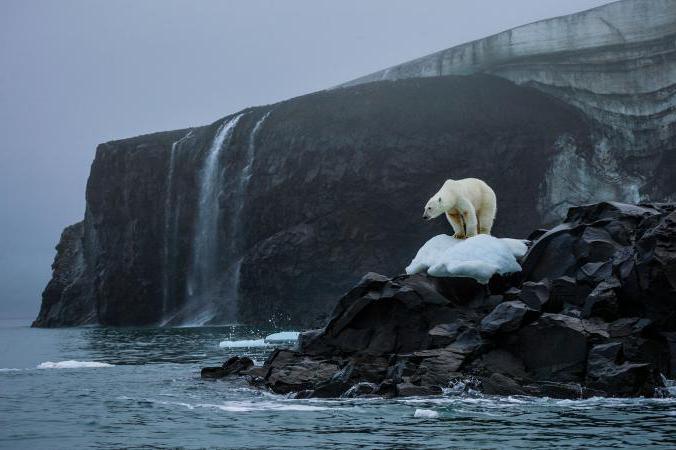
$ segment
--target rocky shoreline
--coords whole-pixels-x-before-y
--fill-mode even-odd
[[[665,379],[676,376],[676,203],[634,205],[607,202],[571,208],[565,220],[555,228],[533,232],[528,253],[521,259],[522,272],[503,276],[495,275],[485,286],[470,278],[436,278],[425,274],[403,275],[392,278],[370,273],[339,300],[326,327],[301,334],[295,349],[276,349],[260,368],[247,358],[232,357],[222,367],[202,369],[203,378],[246,376],[253,385],[298,398],[312,397],[403,396],[433,395],[461,380],[466,386],[487,394],[544,396],[560,398],[584,398],[594,396],[653,396],[662,394]]]

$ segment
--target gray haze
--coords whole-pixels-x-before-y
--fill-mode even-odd
[[[604,5],[609,0],[474,0],[398,1],[390,0],[182,1],[174,0],[138,1],[53,1],[1,0],[0,13],[0,317],[33,317],[39,308],[40,293],[49,278],[54,248],[63,227],[83,219],[84,188],[97,143],[152,132],[205,124],[244,107],[269,103],[332,86],[406,60],[533,21]]]

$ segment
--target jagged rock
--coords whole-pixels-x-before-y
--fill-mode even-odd
[[[423,396],[438,395],[442,393],[442,389],[437,386],[420,386],[409,383],[402,383],[396,385],[396,395],[400,397],[419,396]]]
[[[266,380],[266,385],[275,393],[285,394],[296,391],[309,390],[320,383],[330,380],[339,369],[338,364],[331,361],[319,360],[313,359],[298,353],[286,350],[276,350],[264,364],[270,368]]]
[[[481,324],[480,331],[486,334],[507,333],[515,331],[524,325],[536,319],[539,314],[537,310],[532,308],[520,301],[511,301],[502,303],[496,306],[492,312],[482,319]]]
[[[586,384],[590,387],[607,392],[612,392],[616,395],[652,395],[656,387],[660,385],[654,369],[650,364],[625,362],[622,344],[617,342],[594,346],[589,353]]]
[[[462,330],[463,326],[463,322],[456,322],[452,323],[435,325],[428,333],[429,337],[429,341],[428,348],[437,348],[444,347],[451,344],[455,340]]]
[[[557,313],[561,311],[563,307],[563,303],[562,299],[551,295],[548,281],[547,280],[540,282],[535,282],[529,281],[522,284],[518,295],[518,299],[533,309],[538,311],[552,313]]]
[[[556,305],[560,305],[571,304],[581,306],[584,304],[584,297],[580,298],[578,294],[578,287],[576,282],[572,277],[564,276],[555,279],[551,281],[549,294],[551,302]],[[545,311],[548,312],[557,312],[555,311]]]
[[[538,320],[518,331],[518,353],[522,358],[529,373],[539,380],[556,381],[578,381],[583,378],[587,355],[587,347],[589,335],[580,319],[562,315],[545,313]]]
[[[673,380],[676,376],[676,333],[672,332],[668,332],[666,333],[662,333],[662,335],[665,339],[669,350],[669,376]]]
[[[250,358],[234,356],[229,359],[220,367],[206,367],[201,370],[201,377],[215,379],[223,378],[230,375],[237,375],[241,374],[254,366],[253,362]]]
[[[675,301],[670,283],[673,264],[671,239],[676,237],[676,224],[671,219],[671,205],[628,205],[605,203],[570,209],[567,221],[535,239],[522,262],[524,270],[520,277],[510,276],[484,286],[468,278],[437,278],[422,274],[390,278],[370,273],[340,300],[326,326],[302,334],[296,351],[277,350],[251,382],[279,393],[299,392],[306,397],[432,395],[457,380],[479,380],[471,385],[487,393],[549,396],[559,398],[585,398],[596,395],[627,396],[652,396],[661,382],[657,374],[673,373]],[[540,310],[509,298],[524,298]]]
[[[619,309],[618,300],[615,289],[620,287],[619,282],[609,275],[609,278],[598,283],[594,289],[589,295],[585,301],[582,317],[586,318],[593,317],[600,317],[607,321],[612,321],[618,318],[619,314]]]
[[[515,381],[507,376],[499,373],[494,373],[489,377],[482,380],[482,390],[485,394],[494,395],[501,395],[505,396],[514,395],[529,395],[530,391],[524,388]]]
[[[577,383],[565,383],[557,382],[541,381],[535,383],[529,384],[525,386],[531,395],[562,399],[583,399],[592,397],[609,395],[606,392],[589,388]]]
[[[619,319],[609,324],[609,329],[610,337],[615,338],[621,338],[636,334],[641,334],[646,327],[650,326],[652,322],[648,319],[643,319],[636,317],[628,317]]]

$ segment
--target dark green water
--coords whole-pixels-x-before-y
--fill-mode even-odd
[[[90,328],[42,330],[28,328],[26,321],[0,321],[0,447],[9,449],[34,448],[54,449],[151,447],[156,448],[354,448],[613,448],[676,448],[676,399],[596,399],[573,401],[519,397],[482,397],[449,389],[445,395],[433,398],[386,400],[295,400],[251,389],[241,380],[203,382],[198,375],[201,366],[218,364],[230,354],[246,354],[261,363],[272,348],[219,348],[219,341],[261,338],[273,331],[235,327],[148,329],[110,329]],[[103,367],[84,367],[89,362],[111,364]],[[75,368],[52,368],[68,365]],[[73,359],[79,363],[62,363]]]

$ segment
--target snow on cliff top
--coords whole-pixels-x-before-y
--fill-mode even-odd
[[[406,273],[410,274],[426,272],[430,275],[438,277],[470,277],[485,285],[495,273],[502,274],[520,272],[521,268],[516,259],[526,254],[527,247],[524,241],[516,239],[498,238],[483,234],[462,240],[443,234],[434,237],[429,240],[421,247],[413,260],[406,269]]]

